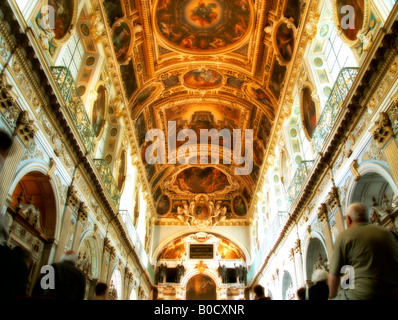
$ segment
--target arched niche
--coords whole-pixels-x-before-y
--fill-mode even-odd
[[[198,273],[189,277],[184,284],[185,289],[186,287],[186,292],[185,296],[186,300],[217,300],[217,287],[218,287],[216,282],[210,274],[204,273]]]
[[[97,240],[91,236],[86,236],[81,242],[78,251],[78,260],[77,265],[86,276],[86,298],[95,294],[94,290],[95,290],[96,281],[99,277],[99,261],[100,257]]]
[[[129,300],[138,300],[138,298],[137,293],[135,288],[132,288],[132,289],[129,296]]]
[[[110,280],[109,287],[109,293],[108,295],[110,300],[121,300],[122,298],[122,277],[120,271],[116,268],[113,272]]]
[[[12,201],[11,205],[20,210],[25,217],[25,220],[29,220],[31,224],[35,226],[37,230],[41,230],[47,238],[53,238],[55,235],[57,218],[56,213],[56,202],[52,186],[51,186],[49,177],[39,172],[35,171],[27,174],[18,182],[12,194]],[[35,208],[38,212],[38,214],[34,214]]]
[[[391,206],[391,204],[396,194],[396,187],[389,182],[384,176],[377,172],[367,172],[358,179],[353,185],[350,194],[349,203],[348,201],[347,206],[352,203],[357,202],[362,202],[370,209],[373,207]]]
[[[327,261],[328,259],[327,253],[324,245],[320,239],[315,237],[308,242],[308,246],[307,248],[305,261],[306,267],[306,274],[307,280],[311,280],[312,279],[312,275],[315,269],[320,267],[322,263]]]
[[[282,280],[282,299],[285,300],[292,300],[294,297],[293,280],[289,272],[287,271],[285,271]]]
[[[28,293],[31,288],[39,273],[42,266],[49,263],[51,246],[57,236],[57,199],[52,185],[48,176],[41,172],[37,171],[32,171],[25,174],[20,178],[17,173],[17,180],[12,186],[12,200],[8,207],[7,214],[10,218],[10,235],[8,243],[11,247],[18,246],[22,247],[31,252],[32,259],[29,263]]]
[[[158,244],[156,248],[153,252],[151,260],[155,263],[157,262],[161,253],[167,246],[171,244],[179,238],[184,238],[195,233],[185,231],[187,230],[181,230],[183,231],[176,232],[165,238]],[[251,257],[250,253],[244,245],[236,239],[234,239],[233,243],[242,253],[245,261],[251,261]],[[218,230],[216,231],[218,232],[210,233],[209,234],[221,239],[225,239],[230,242],[230,236],[228,233]]]

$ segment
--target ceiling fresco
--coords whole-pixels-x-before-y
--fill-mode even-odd
[[[228,50],[247,36],[253,21],[251,4],[250,0],[229,1],[217,0],[158,0],[154,12],[154,23],[158,32],[161,34],[161,39],[166,45],[172,48],[186,52],[197,54],[220,52]]]
[[[278,118],[289,79],[291,67],[297,50],[303,14],[307,9],[304,1],[200,0],[105,1],[101,2],[116,63],[116,73],[124,87],[125,98],[127,102],[125,121],[131,125],[130,135],[139,157],[140,173],[151,197],[156,223],[167,223],[210,228],[219,225],[244,225],[249,223],[254,195],[262,168],[266,164]],[[152,142],[144,139],[150,129],[160,129],[167,136],[188,128],[198,137],[195,150],[177,153],[188,141],[178,141],[174,148],[165,143],[166,160],[172,154],[178,154],[176,163],[146,163],[145,154]],[[252,170],[244,175],[236,175],[236,168],[245,168],[246,141],[250,140],[250,132],[245,130],[252,130],[253,139]],[[231,141],[220,137],[203,142],[198,139],[202,129],[219,131],[226,128],[232,137]],[[206,224],[199,219],[200,214],[196,210],[206,210]],[[181,153],[192,160],[191,164],[180,162]],[[233,155],[229,163],[225,151],[229,150]],[[240,141],[240,149],[235,150],[235,141]],[[214,141],[218,142],[219,149],[213,149]],[[238,129],[241,135],[234,141]],[[176,124],[169,128],[170,121]]]

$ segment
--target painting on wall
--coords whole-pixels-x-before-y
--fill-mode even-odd
[[[130,59],[128,64],[124,65],[120,65],[120,69],[121,75],[128,99],[129,99],[137,88],[137,81],[136,79],[134,66],[132,60]]]
[[[186,300],[216,300],[217,298],[216,285],[214,281],[208,276],[204,274],[197,274],[190,279],[187,284],[186,291]]]
[[[264,152],[265,154],[264,146],[263,142],[258,140],[256,137],[253,142],[253,158],[256,163],[261,166],[264,160]]]
[[[295,42],[295,28],[293,24],[289,21],[287,22],[283,22],[279,24],[276,28],[276,32],[274,34],[274,44],[277,50],[278,55],[280,61],[283,65],[288,63],[291,61],[294,50]]]
[[[104,8],[108,19],[109,26],[112,26],[114,22],[118,19],[123,17],[124,15],[120,0],[104,0],[103,3]]]
[[[152,86],[145,88],[143,91],[138,94],[137,99],[137,103],[140,104],[141,104],[148,100],[153,94],[156,90],[156,86]]]
[[[155,22],[157,27],[157,31],[161,34],[163,41],[170,46],[192,53],[198,53],[220,51],[244,39],[253,23],[252,14],[252,6],[251,1],[195,0],[159,0],[155,9]]]
[[[302,91],[302,116],[304,127],[309,139],[312,139],[312,136],[314,132],[317,122],[317,118],[316,107],[315,103],[312,97],[312,93],[311,89],[307,86]]]
[[[284,16],[287,18],[292,19],[296,27],[298,27],[300,20],[301,13],[305,6],[305,5],[302,0],[288,0],[285,11]]]
[[[197,69],[187,72],[183,77],[185,85],[191,88],[202,89],[211,89],[219,87],[222,83],[222,79],[223,79],[222,75],[218,72],[214,70],[210,69]]]
[[[120,159],[120,164],[118,172],[118,181],[117,179],[118,189],[121,191],[123,188],[126,177],[126,171],[127,159],[126,150],[124,149],[121,154]]]
[[[249,92],[252,97],[257,101],[261,103],[265,108],[263,108],[263,111],[266,111],[268,117],[271,121],[275,118],[274,109],[271,101],[267,94],[261,88],[250,86]]]
[[[277,61],[275,61],[273,67],[269,84],[269,88],[278,100],[282,89],[282,86],[284,82],[285,75],[287,70],[286,66],[284,66],[280,65]]]
[[[230,185],[226,175],[218,169],[213,167],[209,167],[202,169],[196,167],[192,167],[184,170],[177,175],[175,183],[182,192],[188,191],[194,193],[211,193],[224,190],[228,186]]]
[[[190,104],[178,105],[168,108],[165,113],[167,121],[175,121],[176,126],[172,129],[178,132],[184,128],[192,129],[196,133],[197,137],[200,137],[200,129],[206,129],[208,130],[221,128],[229,130],[232,137],[233,129],[238,129],[241,111],[237,108],[232,108],[226,105],[220,105],[209,103],[194,103]],[[225,147],[230,148],[232,140],[229,142],[227,138],[226,141],[220,142],[220,145],[225,145]],[[183,141],[179,141],[176,146],[178,147],[184,143]],[[219,143],[220,139],[216,139],[215,143]]]
[[[244,80],[241,80],[236,77],[232,76],[228,76],[227,84],[228,86],[233,87],[239,90],[243,89],[242,88],[243,83],[244,85]]]
[[[171,75],[162,80],[162,81],[164,85],[165,89],[169,89],[170,88],[178,85],[179,83],[179,76],[177,75]]]
[[[268,141],[269,137],[272,127],[272,125],[270,121],[266,115],[264,114],[262,114],[257,134],[257,138],[261,140],[263,143],[264,147],[265,147]]]
[[[158,260],[167,259],[176,259],[180,260],[182,256],[186,253],[186,247],[185,242],[181,239],[183,238],[178,238],[165,248],[164,248],[159,256]]]
[[[240,196],[238,196],[234,198],[233,203],[234,213],[239,216],[243,216],[246,215],[247,211],[246,205],[242,197]]]
[[[167,170],[168,170],[168,168],[164,168],[163,170],[158,173],[156,177],[152,183],[152,188],[154,188],[162,178]]]
[[[119,63],[125,63],[130,57],[130,53],[133,46],[132,36],[133,34],[130,24],[124,19],[119,19],[112,25],[112,31],[113,37],[112,39],[115,52],[116,58]]]
[[[49,0],[48,5],[53,7],[55,15],[54,20],[54,31],[55,37],[53,38],[57,41],[61,41],[64,37],[68,37],[68,32],[73,26],[73,22],[75,7],[75,1],[65,0]]]
[[[170,207],[170,200],[166,195],[162,195],[158,203],[156,208],[157,212],[159,215],[163,215],[167,213],[169,211]]]
[[[138,117],[135,123],[135,127],[137,138],[137,140],[140,146],[145,142],[146,129],[144,116],[143,111]]]
[[[350,41],[357,41],[357,35],[363,27],[365,20],[365,0],[335,0],[335,9],[337,13],[338,20],[340,28],[344,36]],[[346,10],[341,10],[345,6],[351,6],[353,9],[355,14],[354,25],[347,27],[343,26],[342,23],[349,23],[349,20],[347,20],[347,14]]]
[[[95,135],[97,137],[99,136],[103,127],[105,123],[105,112],[107,95],[106,92],[106,88],[102,85],[100,85],[97,90],[97,97],[95,101],[93,106],[92,119],[92,124]]]

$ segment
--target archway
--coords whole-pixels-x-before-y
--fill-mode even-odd
[[[294,296],[293,281],[291,276],[289,272],[287,271],[285,271],[283,276],[282,285],[282,299],[285,300],[293,300]]]
[[[131,291],[129,298],[129,300],[138,300],[137,293],[134,287]]]
[[[109,295],[108,295],[110,300],[121,300],[122,298],[122,280],[120,271],[117,269],[115,269],[113,273],[110,281],[109,290]]]
[[[91,237],[92,238],[86,238],[81,242],[80,247],[78,251],[78,266],[86,276],[86,297],[94,296],[95,292],[95,286],[97,282],[99,272],[98,247],[95,239]]]
[[[317,238],[312,238],[309,242],[307,250],[306,259],[306,271],[307,281],[311,281],[314,270],[317,269],[321,268],[322,266],[326,267],[328,259],[327,258],[327,254],[324,246],[322,242]]]
[[[33,286],[34,282],[38,276],[42,266],[49,263],[51,251],[51,246],[55,237],[57,221],[57,207],[54,192],[50,182],[49,177],[37,171],[33,171],[23,176],[16,185],[12,194],[12,201],[7,210],[7,214],[11,216],[10,237],[8,243],[11,247],[19,246],[29,251],[32,258],[28,264],[29,270],[29,276],[27,289],[29,293]]]
[[[376,172],[368,172],[359,178],[355,185],[354,185],[350,201],[349,203],[360,202],[364,203],[370,210],[373,207],[390,206],[394,198],[394,190],[390,184],[383,176]]]
[[[186,288],[186,300],[217,300],[217,295],[216,284],[213,279],[209,276],[204,274],[197,274],[188,280]]]

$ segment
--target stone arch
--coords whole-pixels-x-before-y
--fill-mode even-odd
[[[128,297],[129,300],[138,300],[138,295],[135,285],[130,291],[130,293]]]
[[[115,267],[110,278],[109,283],[109,296],[110,300],[121,300],[123,296],[122,297],[123,291],[122,293],[123,286],[123,282],[122,275],[119,269],[120,268]]]
[[[55,240],[59,241],[61,230],[61,222],[62,212],[64,205],[62,198],[61,193],[53,179],[51,179],[48,175],[50,167],[42,161],[33,161],[28,163],[19,169],[16,173],[13,181],[9,190],[9,192],[14,192],[18,184],[23,178],[31,173],[36,172],[40,174],[44,177],[47,177],[47,181],[51,187],[53,194],[55,202],[55,211],[54,233],[53,231],[52,236]]]
[[[91,271],[89,276],[93,279],[98,279],[100,274],[100,259],[101,255],[99,251],[99,246],[98,241],[97,239],[93,237],[93,231],[87,231],[86,233],[82,235],[81,240],[79,245],[78,254],[80,254],[81,249],[85,247],[89,249],[90,257]],[[83,256],[79,256],[79,263],[83,258]]]
[[[294,298],[293,279],[289,271],[285,270],[282,279],[282,300],[291,300]]]
[[[187,285],[191,283],[191,280],[194,281],[200,277],[202,277],[205,279],[210,278],[214,284],[215,293],[214,300],[218,300],[219,298],[219,290],[217,290],[221,287],[221,283],[219,278],[217,274],[212,270],[205,270],[205,271],[201,273],[197,270],[192,270],[192,271],[186,274],[182,280],[181,285],[182,287],[186,289],[184,298],[186,301],[190,293],[188,293],[189,289]],[[203,299],[206,300],[210,300],[208,299]]]
[[[176,239],[180,237],[187,236],[190,234],[194,234],[195,232],[185,230],[181,230],[183,231],[176,232],[167,237],[159,243],[153,252],[151,259],[152,261],[156,263],[159,256],[162,250],[170,243]],[[216,237],[221,237],[225,238],[229,240],[237,246],[242,252],[245,258],[245,261],[251,261],[251,258],[250,253],[243,244],[236,239],[232,240],[230,240],[231,236],[228,234],[219,230],[216,231],[218,232],[209,232],[209,234],[213,235]]]
[[[56,242],[59,238],[60,226],[60,222],[61,198],[55,184],[48,175],[48,168],[43,162],[32,162],[22,167],[18,171],[10,188],[12,199],[7,208],[7,214],[9,218],[10,228],[10,237],[8,242],[11,247],[20,246],[31,252],[32,258],[28,264],[29,272],[27,289],[29,293],[33,285],[39,275],[41,267],[52,262]]]
[[[372,197],[375,197],[376,202],[381,205],[383,194],[387,191],[387,196],[394,198],[394,196],[398,195],[398,188],[389,170],[374,161],[371,161],[361,164],[357,170],[359,175],[359,179],[352,179],[348,186],[348,190],[345,204],[343,204],[343,208],[346,210],[349,205],[354,202],[363,202],[370,209],[373,205]]]
[[[324,259],[328,260],[328,256],[324,240],[320,235],[313,232],[311,236],[317,234],[308,241],[306,248],[305,255],[305,262],[304,260],[305,266],[305,275],[307,282],[311,281],[313,272],[315,268],[315,265],[320,257]]]

